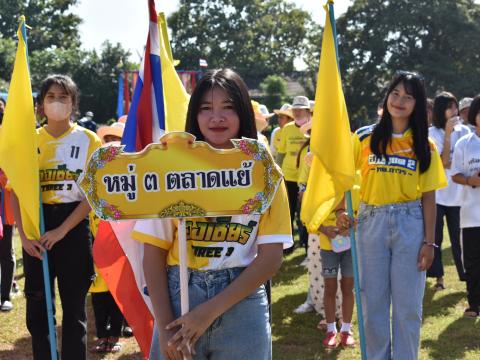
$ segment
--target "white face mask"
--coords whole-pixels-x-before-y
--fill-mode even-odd
[[[71,104],[66,104],[59,102],[55,101],[50,103],[44,103],[44,112],[48,120],[59,121],[65,121],[66,119],[70,120],[70,115],[72,111],[72,107]]]

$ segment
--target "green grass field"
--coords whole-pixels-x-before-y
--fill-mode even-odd
[[[307,271],[300,264],[304,257],[304,251],[298,248],[294,253],[286,258],[282,268],[274,279],[273,296],[273,356],[274,360],[331,359],[360,359],[360,349],[347,349],[325,350],[322,345],[323,333],[315,328],[320,318],[312,313],[297,315],[292,310],[305,300],[307,285]],[[443,258],[446,272],[445,281],[446,289],[437,293],[432,290],[433,280],[428,280],[424,304],[424,323],[422,329],[420,359],[480,359],[480,320],[467,319],[462,317],[466,301],[465,284],[458,281],[451,254],[450,245],[447,237],[444,246]],[[14,309],[11,313],[0,313],[0,359],[19,360],[31,358],[31,347],[29,335],[25,325],[25,301],[22,295],[13,299]],[[134,339],[122,339],[124,344],[122,353],[101,356],[89,353],[89,359],[143,359]],[[15,238],[17,258],[17,277],[22,289],[24,281],[19,239]],[[92,309],[90,299],[88,299],[89,328],[88,335],[89,348],[93,345],[95,338]],[[60,319],[61,307],[57,296],[57,319]],[[358,341],[357,331],[354,332]],[[58,325],[57,330],[62,329]]]

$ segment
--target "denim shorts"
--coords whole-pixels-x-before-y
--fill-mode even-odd
[[[322,273],[323,278],[337,278],[340,268],[341,270],[342,277],[353,277],[353,269],[351,251],[350,249],[339,253],[329,250],[325,250],[321,249]]]
[[[216,319],[196,343],[195,348],[196,354],[194,360],[220,359],[239,360],[270,360],[272,356],[271,330],[269,320],[269,310],[265,287],[261,285],[247,297],[236,304]],[[189,270],[189,305],[192,309],[217,295],[227,287],[234,279],[240,275],[245,268],[232,268],[220,270],[204,271]],[[175,318],[179,317],[181,313],[179,273],[179,266],[168,267],[168,279],[171,305]],[[149,359],[153,360],[162,359],[158,339],[158,330],[155,326],[152,342],[152,346]]]

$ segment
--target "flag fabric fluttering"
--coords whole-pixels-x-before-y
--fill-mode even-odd
[[[154,0],[149,0],[149,13],[150,23],[145,54],[141,65],[132,100],[122,141],[127,152],[141,151],[147,145],[158,140],[164,132],[184,129],[189,98],[175,70],[172,57],[168,50],[170,46],[166,29],[157,19]],[[129,237],[136,221],[118,222],[101,222],[94,242],[94,257],[97,267],[130,326],[145,357],[148,357],[153,333],[153,309],[148,295],[142,266],[144,246]],[[161,13],[158,18],[161,22],[166,20]]]
[[[336,48],[336,41],[334,36],[332,23],[333,19],[327,5],[326,8],[326,18],[323,36],[319,70],[316,91],[314,111],[312,120],[311,143],[311,150],[314,156],[308,180],[306,191],[302,201],[301,216],[306,225],[309,232],[316,233],[319,227],[338,204],[343,197],[345,192],[353,188],[355,176],[355,169],[348,114],[344,97],[338,63]]]
[[[17,33],[19,41],[9,90],[9,94],[2,125],[0,131],[0,165],[9,180],[9,185],[14,191],[17,196],[21,210],[23,229],[27,238],[38,240],[40,236],[40,203],[39,180],[38,143],[36,131],[36,124],[28,61],[28,51],[26,42],[25,19],[22,15]]]

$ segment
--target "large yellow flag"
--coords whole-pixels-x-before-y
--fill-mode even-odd
[[[167,29],[166,19],[164,13],[159,13],[158,18],[158,23],[160,35],[160,54],[162,70],[163,89],[165,106],[166,128],[166,132],[175,131],[184,131],[189,100],[189,96],[184,87],[175,69]]]
[[[22,15],[17,33],[19,41],[8,96],[2,127],[0,133],[0,166],[8,177],[10,185],[19,199],[24,232],[29,239],[40,239],[39,222],[39,183],[38,144],[36,133],[36,127],[28,61],[28,53],[26,39],[25,17]]]
[[[325,6],[326,14],[316,92],[311,138],[311,150],[314,155],[308,180],[306,192],[303,198],[301,213],[301,218],[305,222],[309,232],[317,232],[319,227],[339,202],[345,193],[353,187],[355,175],[355,170],[348,114],[345,102],[337,60],[337,53],[332,24],[334,20],[331,15],[328,6]]]

